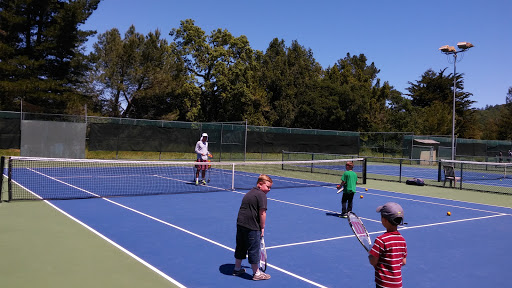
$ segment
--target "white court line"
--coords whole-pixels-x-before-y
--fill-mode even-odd
[[[499,217],[504,216],[510,216],[510,214],[500,213],[499,214],[472,218],[456,220],[444,222],[435,223],[420,225],[408,227],[406,226],[401,226],[399,230],[413,229],[417,228],[421,228],[425,227],[442,225],[455,223],[462,222],[472,221],[484,219]]]
[[[139,211],[106,198],[101,198],[104,200],[149,218],[156,221],[192,235],[233,252],[233,249],[214,241],[200,235],[164,221]],[[507,214],[500,213],[496,215],[459,220],[408,227],[401,227],[401,230],[418,228],[452,223],[475,220],[495,217],[509,215]],[[267,247],[269,249],[315,243],[335,240],[344,238],[355,237],[354,235],[350,235],[310,241]],[[318,287],[326,287],[290,272],[268,263],[269,267],[270,267],[309,283]],[[496,212],[444,204],[418,200],[409,199],[395,196],[387,196],[390,197],[405,200],[455,207],[493,213],[499,213]],[[332,212],[332,211],[305,205],[269,198],[271,200],[288,204],[328,212]],[[41,173],[34,171],[35,172],[49,178],[79,190],[99,197],[98,195]],[[71,218],[102,237],[117,247],[118,246],[124,251],[122,247],[81,222],[69,216]],[[189,183],[186,181],[155,175],[153,176],[157,177]],[[382,233],[386,231],[376,231],[368,234]],[[226,190],[241,194],[245,194],[245,193],[237,191]],[[382,196],[382,195],[365,192],[365,193],[373,195]],[[381,222],[375,220],[362,218],[370,221]],[[132,254],[126,250],[128,255]],[[65,215],[68,215],[64,212]]]
[[[410,201],[423,203],[443,206],[483,212],[498,214],[503,214],[498,212],[480,209],[466,207],[455,205],[439,203],[429,201],[419,200],[409,198],[372,193],[367,191],[357,191],[357,192],[375,196],[386,197]],[[338,213],[335,211],[329,210],[300,204],[276,199],[268,197],[268,199],[274,201],[297,206],[307,208],[313,209],[321,211],[333,213]],[[401,193],[402,194],[414,196],[426,197],[443,200],[463,202],[464,203],[476,204],[490,206],[494,206],[492,205],[469,202],[459,200],[440,198],[427,196],[417,195],[413,194]],[[295,181],[287,180],[282,180],[284,181],[297,184],[301,184],[306,186],[310,185],[324,188],[335,189],[332,187],[327,185],[323,185],[311,184]],[[380,223],[380,220],[374,220],[369,218],[359,217],[362,219],[373,222]],[[384,191],[385,192],[400,193],[398,192],[390,191],[372,188],[372,190]],[[496,206],[497,207],[510,209],[510,207],[506,207]],[[322,181],[318,181],[316,182],[322,183]],[[507,215],[512,215],[511,213]]]
[[[500,214],[500,212],[491,211],[473,208],[465,207],[454,205],[432,202],[412,199],[395,196],[384,195],[372,193],[367,191],[357,191],[357,192],[376,196],[387,197],[404,200],[413,201],[444,206],[449,207],[465,209],[483,212],[494,213]],[[426,197],[443,200],[454,201],[465,203],[490,206],[504,208],[508,209],[512,209],[512,208],[508,207],[487,204],[477,203],[466,201],[436,197],[427,196],[411,194],[404,193],[392,191],[371,188],[372,190],[376,190],[386,192],[397,193],[414,196],[422,197]],[[334,189],[334,188],[328,185],[321,185],[301,182],[297,181],[287,180],[281,180],[283,181],[292,183],[299,184],[306,186],[313,186]],[[286,202],[282,201],[284,203],[310,208],[318,210],[330,212],[335,212],[331,211],[313,207],[309,207],[304,205],[296,204],[290,202]],[[315,181],[319,183],[324,183],[328,184],[327,182],[319,181]],[[275,176],[278,177],[286,178],[288,177],[282,176]],[[366,220],[374,221],[376,220],[367,219]],[[300,178],[296,180],[301,180]],[[280,200],[272,199],[278,201]],[[379,220],[375,222],[380,222]],[[366,219],[361,217],[359,218]]]
[[[297,206],[316,210],[332,213],[338,213],[335,211],[329,210],[315,207],[286,201],[275,199],[276,198],[267,197],[268,200],[274,201]],[[189,181],[185,181],[177,179],[162,176],[158,175],[153,175],[156,177],[183,182],[189,183],[187,182]],[[221,189],[235,193],[241,194],[245,195],[246,193],[234,190],[226,190],[225,188],[221,188],[213,186],[209,186],[217,189]],[[379,223],[382,222],[379,220],[375,220],[367,218],[359,217],[362,219]],[[325,187],[330,188],[329,186],[322,186],[320,187]]]
[[[46,204],[47,203],[73,220],[82,225],[124,252],[170,281],[180,287],[186,287],[172,278],[135,255],[97,231],[70,215],[60,209],[51,203],[45,200]],[[100,198],[106,201],[151,219],[158,222],[194,236],[233,252],[236,250],[214,241],[198,234],[185,229],[152,216],[132,208],[106,198]],[[322,288],[327,288],[327,287],[300,276],[271,264],[266,264],[270,267],[313,285]],[[66,183],[55,178],[38,172],[31,169],[30,170],[58,182],[92,195],[100,197],[96,194],[68,183]],[[26,188],[20,185],[21,187]]]
[[[338,213],[338,212],[330,210],[324,209],[306,205],[290,202],[276,199],[272,198],[268,198],[266,199],[270,200],[283,203],[301,207],[308,208],[321,211],[332,213]],[[370,221],[379,223],[382,221],[367,218],[359,217],[359,218]],[[239,193],[241,193],[240,191]]]
[[[78,223],[98,236],[122,251],[153,271],[175,285],[182,288],[187,288],[185,286],[169,276],[155,267],[144,260],[110,239],[96,230],[74,217],[53,204],[47,200],[43,200],[43,201],[74,221]],[[17,183],[17,185],[35,195],[41,199],[40,197],[29,189]],[[53,178],[43,174],[45,176],[53,180],[59,181]],[[78,188],[71,185],[63,183],[70,186],[74,188]],[[84,189],[78,189],[83,190]]]
[[[446,206],[459,208],[473,210],[483,212],[495,213],[496,215],[487,216],[465,219],[442,222],[422,225],[412,226],[400,226],[400,230],[412,229],[433,226],[449,224],[453,223],[477,220],[496,217],[501,216],[508,216],[511,214],[502,213],[491,211],[470,208],[453,205],[431,202],[405,198],[393,196],[388,196],[390,197],[399,199],[419,202],[431,204],[436,204]],[[335,240],[346,238],[355,237],[355,235],[350,235],[346,236],[342,236],[308,241],[266,247],[266,249],[272,249],[293,246],[302,245]],[[329,210],[306,205],[276,199],[268,197],[268,201],[269,200],[297,206],[312,209],[326,212],[337,213],[337,212]],[[374,222],[379,223],[382,221],[361,217],[359,218]],[[385,230],[374,232],[369,233],[370,235],[377,234],[381,234],[385,232]],[[181,181],[181,180],[171,178],[155,175],[157,177],[174,180]],[[245,193],[234,190],[227,190],[235,193],[244,194],[247,194]],[[382,195],[372,193],[364,192],[367,194],[373,195],[382,196]],[[329,186],[323,186],[321,187],[333,188]]]
[[[385,197],[404,200],[408,201],[417,202],[436,205],[444,206],[448,207],[457,208],[476,211],[483,212],[499,214],[503,214],[499,212],[480,209],[465,207],[456,205],[440,203],[433,202],[408,198],[396,196],[376,194],[377,193],[371,193],[366,191],[363,193],[370,195]],[[433,198],[442,200],[455,201],[472,204],[477,204],[481,205],[492,206],[492,205],[477,203],[467,202],[458,200],[439,198],[427,196],[418,195],[410,194],[405,194],[408,195],[412,195],[416,196]],[[386,192],[399,193],[399,192],[388,191],[384,190],[376,189],[372,189]],[[499,207],[502,208],[507,208],[511,209],[508,207]],[[512,214],[507,214],[510,215]]]
[[[310,206],[291,202],[282,200],[274,199],[276,198],[267,197],[268,200],[274,201],[297,206],[312,209],[330,213],[338,213],[338,212],[326,209]],[[308,185],[316,187],[330,188],[334,189],[333,187],[326,185],[322,185],[307,183],[300,182],[288,180],[280,180],[280,181],[293,183],[296,184]],[[369,221],[380,223],[382,221],[361,217],[359,218]],[[235,193],[244,194],[246,194],[245,193],[234,190],[229,190]],[[316,181],[320,183],[326,183],[321,181]],[[287,177],[281,176],[276,176],[279,177],[285,178]],[[166,179],[170,179],[174,180],[176,179],[168,178]],[[158,176],[156,177],[160,177],[162,176]],[[166,177],[161,177],[164,178]]]
[[[398,199],[419,202],[429,204],[439,205],[449,207],[458,208],[477,211],[483,212],[494,213],[500,214],[500,212],[491,211],[479,209],[460,206],[426,201],[407,198],[395,196],[377,194],[366,191],[358,191],[356,192],[372,195],[384,197],[388,197]],[[503,208],[512,209],[512,208],[508,207],[499,206],[458,200],[427,196],[411,194],[404,193],[371,188],[372,190],[376,190],[386,192],[397,193],[414,196],[426,197],[443,200],[454,201],[465,203],[498,207]],[[300,179],[292,180],[287,180],[291,178],[283,176],[274,176],[280,178],[286,178],[284,179],[280,179],[280,181],[303,185],[307,187],[321,187],[325,188],[336,189],[328,185],[323,185],[315,184],[304,182]],[[298,206],[317,210],[326,212],[337,213],[337,212],[320,208],[289,202],[284,201],[271,198],[267,198],[270,200]],[[155,175],[154,176],[178,181],[187,182],[187,181]],[[253,176],[250,172],[239,172],[240,175],[247,176]],[[380,223],[380,220],[374,220],[367,218],[359,217],[366,220]],[[245,194],[241,192],[230,190],[226,191],[231,191],[236,193]],[[319,181],[314,182],[320,183],[324,183],[328,184],[327,182]],[[224,189],[223,187],[218,189]],[[302,181],[295,181],[300,180]]]
[[[472,221],[490,218],[505,216],[510,216],[507,214],[502,214],[497,215],[493,215],[480,217],[464,219],[444,222],[435,223],[408,227],[404,226],[400,226],[400,230],[413,229],[434,226],[450,224],[460,222]],[[266,247],[266,249],[270,249],[286,247],[302,245],[315,243],[331,241],[340,239],[347,238],[355,237],[355,235],[346,235],[344,236],[334,237],[315,240],[300,242],[286,244],[273,246],[269,247]],[[377,234],[381,234],[387,231],[385,230],[381,230],[383,231],[369,232],[370,235]]]

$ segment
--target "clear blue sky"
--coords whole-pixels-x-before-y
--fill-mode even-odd
[[[132,23],[139,33],[145,34],[159,29],[168,41],[173,41],[167,33],[173,28],[179,27],[180,20],[191,19],[208,34],[217,28],[226,29],[235,36],[246,35],[253,49],[265,51],[272,38],[283,39],[288,47],[294,39],[301,45],[312,50],[315,58],[324,68],[331,66],[348,54],[354,55],[363,54],[381,70],[378,76],[382,81],[387,81],[398,90],[404,93],[409,81],[416,82],[429,67],[438,72],[447,66],[449,74],[453,72],[453,61],[439,51],[439,47],[446,44],[454,46],[461,41],[471,42],[476,46],[463,54],[462,61],[457,63],[457,73],[464,73],[465,91],[473,94],[472,100],[477,101],[472,107],[482,108],[488,105],[504,104],[508,90],[512,85],[512,0],[451,0],[397,0],[393,1],[377,0],[319,0],[315,1],[295,0],[261,0],[255,1],[233,0],[197,0],[193,1],[175,0],[103,0],[98,8],[80,29],[96,30],[99,34],[116,27],[123,35]],[[94,36],[88,43],[89,49],[96,40]]]

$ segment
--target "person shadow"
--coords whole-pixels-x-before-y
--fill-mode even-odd
[[[341,219],[342,215],[341,213],[337,213],[327,212],[326,215],[329,216],[340,217]]]
[[[225,275],[228,275],[234,277],[232,274],[235,266],[234,264],[224,264],[219,267],[219,272]],[[236,276],[247,280],[251,280],[252,282],[252,272],[251,267],[246,266],[242,266],[246,271],[247,272],[239,276]]]

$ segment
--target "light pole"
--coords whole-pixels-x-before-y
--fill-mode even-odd
[[[455,160],[455,118],[456,96],[456,72],[457,54],[463,52],[475,46],[469,42],[457,42],[458,51],[454,46],[445,45],[439,48],[441,52],[447,55],[453,55],[454,59],[454,71],[453,78],[454,76],[453,93],[453,99],[452,120],[452,135],[451,156],[451,160]]]

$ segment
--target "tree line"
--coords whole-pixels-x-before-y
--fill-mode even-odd
[[[473,108],[472,94],[464,90],[464,75],[448,73],[446,68],[439,71],[428,69],[417,80],[409,82],[406,93],[401,93],[388,82],[379,78],[380,69],[364,55],[344,55],[331,66],[324,68],[315,60],[313,51],[294,40],[288,47],[283,39],[274,38],[264,51],[254,50],[244,35],[236,36],[220,28],[207,33],[191,19],[180,21],[179,25],[168,32],[173,40],[169,43],[158,29],[146,35],[139,33],[133,25],[123,35],[116,27],[100,34],[90,53],[85,52],[85,43],[96,31],[84,31],[79,28],[96,10],[100,0],[80,0],[74,1],[48,0],[42,1],[28,0],[0,1],[0,110],[19,111],[21,100],[28,111],[48,113],[83,114],[83,106],[87,105],[89,114],[114,117],[206,122],[247,121],[250,125],[369,132],[411,132],[422,135],[451,135],[452,124],[453,83],[456,82],[456,133],[458,137],[478,139],[512,139],[512,86],[505,92],[506,104],[477,109]]]

